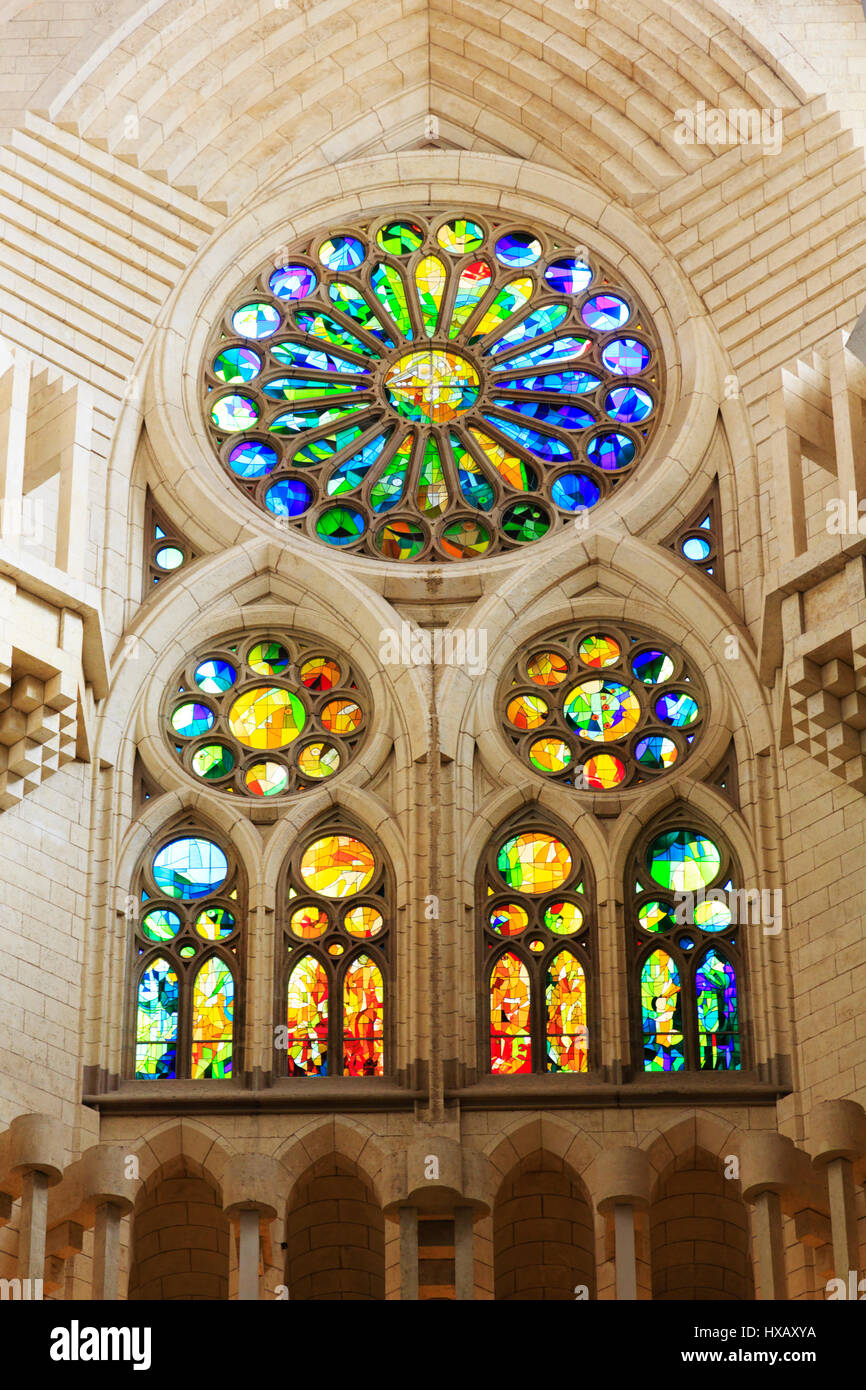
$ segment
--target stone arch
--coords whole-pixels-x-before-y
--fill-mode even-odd
[[[494,1298],[498,1300],[538,1300],[573,1301],[580,1291],[583,1298],[596,1296],[594,1220],[586,1189],[570,1164],[547,1149],[538,1149],[519,1160],[505,1177],[496,1196],[492,1213],[493,1237]]]
[[[333,1150],[315,1159],[297,1179],[288,1203],[286,1219],[286,1282],[291,1300],[383,1300],[385,1295],[385,1219],[371,1183],[360,1164]]]
[[[376,1203],[382,1208],[385,1199],[386,1167],[386,1154],[380,1142],[364,1124],[343,1115],[322,1120],[313,1120],[297,1134],[283,1141],[273,1152],[273,1157],[283,1163],[289,1174],[287,1200],[291,1203],[297,1196],[298,1184],[303,1175],[325,1155],[334,1155],[348,1165],[355,1165],[364,1182],[368,1183]]]

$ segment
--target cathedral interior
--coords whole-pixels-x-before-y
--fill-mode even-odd
[[[866,1262],[866,21],[860,0],[68,0],[6,0],[0,24],[0,1278],[51,1301],[404,1300],[823,1301]]]

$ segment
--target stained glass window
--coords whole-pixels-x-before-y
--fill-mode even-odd
[[[239,633],[197,650],[175,674],[163,701],[163,726],[168,744],[177,760],[194,779],[219,792],[251,798],[276,798],[319,787],[348,765],[365,739],[370,702],[366,686],[349,659],[330,644],[271,628],[263,633]]]
[[[535,773],[581,791],[608,792],[648,783],[684,764],[704,726],[709,701],[702,681],[675,644],[639,626],[605,622],[572,626],[542,635],[515,659],[504,675],[498,695],[501,724],[508,742]]]
[[[243,911],[241,874],[230,853],[207,832],[180,828],[149,851],[140,870],[133,929],[133,946],[137,958],[133,1076],[143,1079],[224,1079],[232,1076],[234,1007],[238,978]]]
[[[686,821],[673,820],[644,834],[632,855],[627,879],[633,905],[630,949],[636,981],[642,1067],[647,1072],[693,1070],[738,1070],[742,1067],[741,1008],[742,949],[740,937],[748,921],[756,919],[750,897],[760,899],[760,894],[748,895],[739,886],[739,872],[733,857],[716,830],[699,828]]]
[[[588,1004],[589,959],[594,935],[595,909],[592,877],[576,842],[563,827],[529,821],[525,815],[498,831],[485,854],[479,871],[478,894],[480,968],[487,1002],[482,1045],[493,1075],[539,1072],[586,1073],[590,1063]]]
[[[382,560],[439,562],[474,558],[524,546],[552,533],[609,496],[635,470],[661,415],[663,367],[654,327],[635,294],[600,256],[564,253],[561,233],[442,210],[439,214],[405,212],[335,233],[324,229],[301,240],[238,291],[213,335],[202,368],[204,416],[214,449],[233,482],[280,527],[297,529],[321,544]]]
[[[285,920],[287,1075],[383,1076],[390,1061],[386,1052],[386,985],[391,956],[389,872],[383,854],[377,849],[366,831],[343,824],[322,827],[295,847],[283,878]]]

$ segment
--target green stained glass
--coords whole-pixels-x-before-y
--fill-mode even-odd
[[[383,470],[381,474],[372,487],[370,493],[370,504],[374,512],[381,513],[389,511],[399,503],[405,489],[408,465],[411,459],[415,435],[410,434],[400,445]]]
[[[357,288],[346,282],[334,281],[329,288],[329,296],[336,308],[352,318],[366,331],[389,347],[393,347],[394,343],[362,293]]]
[[[295,321],[301,332],[307,333],[314,337],[346,348],[365,356],[379,357],[379,353],[374,351],[355,335],[341,325],[329,315],[319,312],[312,312],[305,310],[295,310]]]
[[[381,249],[395,256],[406,256],[419,249],[423,241],[424,234],[420,226],[411,222],[400,221],[387,224],[378,231],[376,238],[377,242]]]
[[[483,316],[469,339],[470,345],[476,343],[501,325],[528,302],[534,291],[534,282],[531,277],[521,277],[510,282],[498,292],[489,308]]]
[[[168,909],[162,908],[149,911],[143,918],[141,924],[141,930],[144,936],[151,940],[158,941],[170,940],[176,935],[180,928],[180,918],[176,913]]]
[[[402,335],[409,340],[413,335],[405,287],[399,271],[393,266],[384,263],[376,267],[371,276],[371,283],[376,296],[389,314]]]
[[[502,527],[506,536],[519,543],[530,543],[543,537],[550,528],[550,519],[543,509],[534,504],[526,502],[518,502],[507,509],[502,518]]]
[[[374,535],[374,546],[384,558],[403,561],[413,559],[424,547],[427,538],[422,528],[414,522],[402,520],[385,523]]]
[[[191,761],[192,770],[198,775],[208,780],[219,779],[232,771],[234,766],[234,758],[230,750],[221,744],[206,744],[196,750]]]
[[[491,484],[484,475],[476,461],[462,445],[457,436],[452,433],[450,437],[451,448],[457,470],[460,489],[465,500],[470,506],[486,512],[491,509],[495,500],[495,493]]]
[[[436,439],[431,435],[426,443],[420,471],[416,502],[418,510],[429,517],[437,517],[443,514],[449,504],[449,494],[442,461]]]
[[[390,435],[390,431],[385,431],[371,440],[359,451],[337,468],[328,480],[327,491],[329,496],[338,495],[352,491],[360,486],[373,466],[377,462]]]
[[[319,407],[304,407],[282,413],[271,422],[269,428],[272,433],[279,435],[298,433],[342,420],[354,413],[365,410],[367,405],[348,403],[344,405],[326,405]]]
[[[294,402],[342,395],[369,389],[366,384],[347,381],[343,382],[309,379],[280,377],[263,384],[262,392],[270,399]]]
[[[482,227],[474,221],[463,218],[456,218],[444,224],[437,232],[437,240],[440,246],[452,255],[459,256],[479,250],[484,241],[484,232]]]
[[[663,887],[673,891],[694,892],[709,885],[715,878],[721,867],[721,853],[717,845],[707,836],[697,831],[683,828],[665,832],[654,839],[647,852],[647,867],[654,881]]]
[[[316,524],[316,533],[329,544],[342,547],[354,543],[363,533],[365,529],[364,517],[355,510],[345,507],[333,507],[322,513]]]
[[[329,434],[321,436],[298,449],[293,456],[292,463],[296,466],[314,465],[329,459],[357,440],[363,432],[360,426],[353,425]]]

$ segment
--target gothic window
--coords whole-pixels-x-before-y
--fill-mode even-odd
[[[749,895],[739,890],[737,865],[718,834],[675,819],[644,833],[632,857],[628,885],[631,904],[630,948],[635,1009],[635,1048],[644,1071],[739,1070],[742,1065],[742,1000],[743,962],[740,933],[748,911],[755,920]]]
[[[632,290],[596,254],[568,246],[555,232],[453,212],[427,210],[326,230],[295,243],[238,290],[215,329],[201,369],[203,409],[212,445],[236,486],[282,528],[293,528],[332,548],[397,561],[471,559],[524,546],[560,528],[604,499],[635,470],[660,417],[664,369],[653,324]]]
[[[523,813],[496,834],[483,857],[478,880],[480,970],[484,1000],[482,1046],[487,1068],[495,1075],[522,1073],[586,1072],[590,1063],[589,1014],[595,911],[593,880],[573,837],[556,823]]]
[[[291,854],[283,879],[285,974],[280,1011],[284,1019],[288,1076],[342,1075],[347,1076],[382,1076],[390,1065],[388,1034],[390,999],[386,1000],[392,962],[390,873],[385,858],[367,832],[342,822],[321,826],[301,840]]]
[[[646,783],[683,764],[704,727],[708,704],[704,684],[676,645],[634,624],[595,622],[559,628],[526,648],[507,670],[498,693],[499,718],[507,740],[533,772],[581,790],[606,791]]]
[[[234,1004],[240,978],[238,958],[244,907],[241,897],[242,874],[232,855],[207,834],[195,829],[176,829],[151,848],[141,868],[134,929],[134,950],[137,957],[134,1004],[134,1077],[147,1079],[224,1078],[233,1075]]]
[[[254,798],[274,798],[317,787],[347,766],[364,740],[369,703],[367,688],[349,660],[330,643],[270,629],[266,632],[237,634],[201,647],[175,674],[163,701],[163,726],[169,747],[188,774],[220,792]]]

